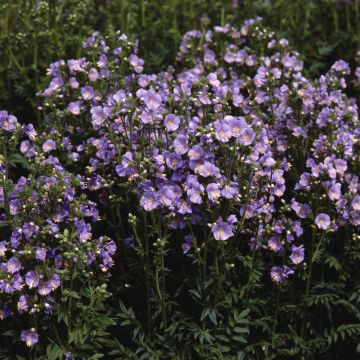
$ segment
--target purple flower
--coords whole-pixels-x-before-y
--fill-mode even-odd
[[[230,183],[225,185],[221,191],[221,196],[222,196],[227,199],[232,199],[236,198],[239,192],[238,185],[236,182],[230,182]]]
[[[226,240],[233,236],[233,229],[231,225],[227,222],[221,221],[223,220],[219,220],[213,225],[212,230],[213,235],[216,240]]]
[[[292,245],[292,252],[290,256],[290,258],[293,264],[300,264],[304,259],[304,249],[302,245],[301,245],[298,247],[294,245]]]
[[[56,77],[50,82],[50,86],[49,86],[52,91],[56,91],[63,87],[64,83],[62,79],[60,77]]]
[[[273,281],[278,282],[282,281],[282,280],[287,278],[295,272],[289,267],[285,265],[282,266],[275,266],[271,268],[271,277]]]
[[[219,185],[215,183],[211,183],[207,185],[206,189],[208,197],[211,201],[216,202],[218,201],[221,196],[221,191],[220,193]]]
[[[350,74],[350,68],[348,63],[343,60],[338,60],[333,64],[331,68],[339,72],[344,72],[346,74]]]
[[[299,203],[293,199],[291,201],[291,209],[294,210],[297,215],[301,218],[306,218],[308,217],[310,212],[310,208],[309,205]]]
[[[340,199],[341,195],[341,184],[339,183],[337,183],[330,187],[330,188],[328,193],[331,200],[336,201]]]
[[[79,83],[76,79],[75,77],[71,77],[70,79],[69,77],[69,82],[68,82],[70,87],[74,89],[77,89],[78,88],[80,84]]]
[[[166,128],[168,132],[176,131],[179,127],[180,121],[180,117],[173,114],[167,114],[164,121]]]
[[[181,155],[185,154],[188,150],[188,144],[187,137],[184,135],[180,135],[182,134],[178,135],[174,141],[174,148],[176,153],[180,155]]]
[[[35,130],[33,125],[31,124],[27,124],[27,125],[23,127],[23,133],[28,136],[31,141],[34,141],[36,138],[37,134]]]
[[[157,194],[155,192],[151,191],[146,191],[141,198],[140,203],[141,207],[145,209],[143,210],[150,211],[151,211],[158,207],[159,203]]]
[[[16,129],[16,125],[18,124],[16,117],[12,115],[9,115],[7,111],[0,111],[0,128],[8,132],[12,132]]]
[[[347,169],[347,164],[346,160],[340,159],[335,159],[334,162],[335,167],[336,171],[340,174],[343,174]]]
[[[121,89],[117,91],[113,96],[114,101],[119,104],[120,103],[124,102],[126,99],[126,94],[124,90]]]
[[[52,290],[52,285],[48,282],[43,282],[45,283],[41,283],[38,287],[38,293],[43,296],[45,296],[49,295]]]
[[[92,86],[85,86],[81,88],[81,95],[84,100],[89,100],[93,99],[94,95],[94,91]]]
[[[60,286],[60,278],[58,274],[52,274],[49,279],[48,282],[48,283],[51,287],[52,290],[54,290]]]
[[[52,150],[56,149],[56,144],[54,140],[50,139],[47,140],[43,143],[42,148],[45,153],[51,152]]]
[[[71,114],[75,115],[79,115],[80,113],[81,106],[81,102],[79,101],[74,101],[76,102],[72,102],[68,105],[67,109]]]
[[[129,57],[129,62],[131,66],[136,73],[141,73],[143,70],[144,61],[137,56],[138,55],[132,54]]]
[[[232,133],[229,125],[224,121],[218,121],[216,122],[215,123],[215,135],[216,139],[220,141],[225,143],[229,141],[232,136]]]
[[[11,274],[13,274],[19,271],[21,268],[22,267],[20,261],[15,257],[11,257],[7,263],[7,272]]]
[[[356,195],[352,201],[351,204],[352,208],[356,211],[360,211],[360,195]]]
[[[101,106],[94,106],[96,107],[92,107],[90,111],[92,116],[92,122],[94,129],[99,129],[104,122],[107,118],[108,116],[104,110]]]
[[[268,241],[268,246],[272,251],[277,252],[282,252],[283,248],[283,245],[281,241],[280,237],[276,236],[272,236]]]
[[[90,81],[94,81],[98,79],[99,75],[98,71],[94,68],[91,68],[88,73],[88,77]]]
[[[38,286],[39,282],[39,275],[34,271],[30,271],[26,273],[25,280],[26,284],[28,285],[30,289]]]
[[[166,158],[166,163],[169,168],[173,170],[177,170],[178,168],[182,167],[183,163],[181,156],[175,153],[169,153]]]
[[[211,163],[206,161],[201,165],[196,168],[196,172],[200,175],[204,177],[207,177],[219,174],[219,170],[215,165]]]
[[[5,241],[1,241],[0,244],[0,257],[4,256],[7,250],[7,243]]]
[[[187,235],[184,237],[184,241],[182,245],[183,254],[186,254],[191,250],[193,241],[191,235]]]
[[[325,230],[329,227],[331,223],[331,219],[330,219],[329,215],[328,215],[324,213],[321,213],[317,215],[315,219],[315,223],[319,229],[321,229]]]
[[[0,307],[0,320],[2,320],[10,316],[12,313],[9,307],[5,304],[1,309]]]
[[[187,189],[188,202],[189,201],[192,203],[198,204],[202,204],[203,202],[202,195],[204,192],[204,188],[200,183],[196,182],[194,182],[191,186],[191,187]]]
[[[37,234],[39,230],[38,226],[37,226],[32,223],[24,223],[22,229],[23,234],[24,234],[26,239],[29,240],[32,236],[33,234]]]
[[[144,97],[144,101],[147,107],[150,111],[157,111],[160,106],[162,102],[160,95],[158,95],[152,88],[148,91],[147,91]]]
[[[21,333],[21,340],[26,343],[27,347],[31,347],[37,343],[39,338],[38,334],[36,333],[34,328],[30,328],[32,329],[22,330]]]
[[[255,137],[255,133],[254,132],[250,126],[247,126],[241,133],[239,137],[237,138],[237,142],[245,146],[251,145]]]
[[[25,294],[20,296],[17,304],[17,308],[19,311],[20,312],[26,312],[28,310],[29,306],[29,295]]]
[[[29,140],[25,140],[21,142],[20,148],[20,152],[24,154],[26,154],[29,150],[31,146],[31,144]]]
[[[202,147],[199,145],[194,145],[188,152],[189,159],[192,161],[196,161],[202,159],[204,155],[204,151]]]
[[[132,236],[130,236],[128,237],[124,239],[123,238],[123,243],[126,248],[133,248],[134,246],[134,237]]]
[[[224,119],[229,125],[232,136],[237,138],[238,137],[239,137],[246,128],[247,126],[245,119],[241,117],[237,118],[235,118],[231,116],[225,116]]]

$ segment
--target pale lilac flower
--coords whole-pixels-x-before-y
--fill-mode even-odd
[[[335,162],[334,163],[336,171],[340,174],[343,174],[347,169],[347,161],[342,159],[337,159],[333,161]]]
[[[184,241],[182,245],[183,254],[186,254],[191,250],[193,241],[191,235],[187,235],[184,237]]]
[[[166,128],[168,132],[176,131],[179,127],[180,121],[180,117],[173,114],[167,114],[164,121]]]
[[[67,109],[71,114],[75,115],[79,115],[80,113],[81,106],[81,102],[79,101],[74,101],[76,102],[72,102],[68,105]]]
[[[137,56],[138,55],[132,54],[129,57],[129,62],[133,69],[136,73],[141,73],[143,70],[144,61]]]
[[[352,208],[356,211],[360,211],[360,195],[356,195],[352,201],[351,204]]]
[[[294,210],[298,217],[299,216],[301,218],[306,218],[308,217],[310,212],[310,208],[309,205],[305,204],[302,204],[296,201],[294,200],[296,199],[292,199],[291,202],[291,209]]]
[[[166,163],[169,168],[173,170],[177,170],[177,169],[182,167],[183,163],[181,156],[175,153],[171,153],[167,155],[166,159]]]
[[[221,195],[220,188],[219,190],[219,185],[215,183],[211,183],[207,185],[206,189],[209,200],[216,202],[220,199]]]
[[[7,250],[7,245],[6,247],[7,243],[5,241],[1,241],[0,244],[0,257],[4,256]]]
[[[76,78],[75,77],[71,77],[70,79],[69,77],[69,82],[68,82],[70,87],[74,89],[77,89],[80,85]]]
[[[54,77],[50,83],[50,84],[49,88],[53,91],[56,91],[62,88],[64,84],[63,80],[59,77],[55,77],[55,79]]]
[[[159,203],[157,194],[151,191],[146,191],[141,198],[140,203],[141,207],[145,209],[143,210],[150,211],[151,211],[158,207]]]
[[[94,68],[91,68],[88,73],[88,77],[90,81],[94,81],[98,79],[99,75],[98,71]]]
[[[17,272],[21,269],[21,262],[15,257],[11,257],[8,261],[6,265],[6,269],[8,273],[13,274]]]
[[[49,139],[45,141],[42,146],[43,151],[47,153],[52,151],[52,150],[56,149],[56,144],[54,140],[50,139]]]
[[[268,246],[272,251],[277,252],[282,252],[283,248],[283,245],[281,241],[280,237],[276,236],[273,236],[269,238],[268,242]]]
[[[224,119],[228,124],[231,132],[232,136],[236,138],[240,136],[242,133],[247,127],[247,125],[245,119],[242,117],[235,118],[231,116],[225,116]]]
[[[188,150],[188,143],[187,138],[185,135],[179,134],[174,141],[174,148],[176,153],[180,155],[181,155],[185,154]]]
[[[319,229],[325,230],[328,229],[331,223],[331,219],[330,219],[329,215],[328,215],[324,213],[321,213],[317,215],[315,219],[315,223]]]
[[[95,129],[99,129],[106,119],[107,119],[107,115],[104,110],[101,106],[94,106],[96,107],[92,107],[90,111],[92,116],[92,123]]]
[[[29,306],[29,295],[25,294],[20,296],[17,304],[17,308],[19,311],[20,312],[26,312],[28,310]]]
[[[298,247],[294,245],[292,245],[292,252],[290,256],[290,258],[293,264],[300,264],[304,259],[304,249],[302,245],[301,245]]]
[[[282,266],[275,266],[271,268],[271,277],[273,281],[278,282],[282,281],[282,280],[287,278],[295,272],[289,267],[285,265]]]
[[[38,287],[38,293],[43,296],[46,296],[50,294],[52,290],[52,287],[49,282],[43,282],[45,283],[41,283]]]
[[[196,168],[196,172],[200,175],[204,177],[207,177],[219,174],[219,170],[215,165],[211,163],[206,161],[201,165]]]
[[[34,328],[30,328],[32,329],[22,330],[21,333],[21,340],[26,343],[27,347],[31,347],[37,343],[39,338],[38,334],[36,333]]]
[[[212,230],[212,232],[215,239],[216,240],[226,240],[233,236],[234,235],[233,232],[232,226],[228,224],[228,223],[221,220],[219,220],[213,225]]]
[[[114,101],[117,103],[121,103],[125,101],[126,99],[126,94],[124,90],[121,89],[117,91],[113,96]]]
[[[60,278],[58,274],[52,274],[49,279],[48,282],[48,283],[51,287],[52,290],[54,290],[60,286]]]
[[[204,155],[204,151],[202,147],[199,145],[194,145],[188,152],[189,159],[193,161],[196,161],[202,159]]]
[[[330,187],[330,188],[328,193],[331,200],[336,201],[340,199],[341,197],[341,184],[339,183],[337,183]]]
[[[229,141],[232,135],[232,133],[229,125],[224,121],[217,121],[215,124],[215,135],[216,139],[220,141],[225,143]]]
[[[147,91],[144,97],[144,101],[147,107],[150,111],[154,111],[158,110],[162,102],[160,95],[158,95],[151,87],[151,89]]]
[[[242,132],[238,138],[237,137],[237,142],[245,146],[251,145],[255,137],[255,133],[254,132],[250,126],[247,126]]]
[[[26,273],[25,280],[26,284],[28,285],[30,289],[38,286],[39,282],[39,276],[35,271],[31,271]]]
[[[204,192],[204,187],[200,184],[197,182],[195,183],[193,183],[191,187],[187,189],[187,195],[189,199],[188,201],[189,201],[196,204],[202,204],[203,202],[202,196]]]
[[[84,100],[89,100],[93,99],[94,95],[94,90],[92,86],[85,86],[81,88],[81,95]]]

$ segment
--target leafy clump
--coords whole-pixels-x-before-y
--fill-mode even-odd
[[[114,39],[105,40],[97,31],[83,43],[83,54],[79,59],[59,60],[49,66],[49,85],[38,93],[45,122],[38,133],[30,125],[23,127],[18,157],[32,175],[25,190],[19,183],[12,190],[4,185],[3,220],[7,227],[12,215],[26,226],[24,243],[46,249],[47,268],[58,255],[61,266],[54,271],[59,280],[51,291],[59,287],[61,275],[65,276],[58,302],[54,301],[60,323],[64,324],[68,335],[57,334],[52,340],[66,357],[84,358],[86,349],[96,356],[103,354],[136,359],[196,358],[209,359],[274,359],[286,356],[316,357],[329,354],[334,346],[355,341],[358,334],[357,283],[352,276],[358,269],[357,244],[360,221],[359,149],[360,127],[356,101],[345,94],[350,67],[344,60],[337,61],[326,74],[313,81],[303,75],[303,62],[284,39],[279,39],[257,19],[246,20],[240,29],[227,24],[205,32],[193,31],[186,33],[179,50],[177,66],[152,74],[144,74],[144,61],[138,56],[138,44],[119,31]],[[38,277],[39,270],[26,269],[25,281],[31,289],[46,285],[51,279]],[[34,327],[25,329],[21,337],[30,347],[44,341]],[[101,274],[114,265],[109,286],[112,297],[101,287],[108,278]],[[9,257],[11,274],[20,274],[22,267]],[[55,240],[41,238],[40,227],[48,237],[56,225]],[[50,317],[41,315],[41,324],[54,324]],[[26,237],[30,213],[34,219],[30,234]],[[96,300],[85,306],[89,291]],[[103,308],[105,300],[111,312],[107,318]],[[47,350],[56,359],[56,347]],[[88,292],[81,288],[90,278]],[[73,314],[79,314],[75,321],[69,321]],[[33,203],[20,208],[25,201]]]

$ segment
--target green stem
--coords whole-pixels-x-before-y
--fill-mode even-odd
[[[274,336],[278,322],[278,317],[280,310],[280,286],[278,286],[277,291],[276,301],[276,305],[274,319],[272,330],[272,347],[274,350],[275,346],[274,341]]]
[[[147,300],[146,298],[147,314],[147,331],[150,335],[152,329],[151,322],[151,312],[150,291],[150,264],[149,245],[147,229],[147,217],[145,212],[143,212],[144,233],[145,249],[145,268],[146,294]]]
[[[162,294],[161,298],[162,304],[162,312],[163,322],[166,329],[167,323],[166,315],[165,293],[165,274],[164,253],[164,249],[162,249],[161,252],[161,286]]]
[[[315,231],[317,230],[313,229],[310,247],[310,260],[307,275],[306,287],[305,292],[305,309],[301,327],[301,332],[299,337],[304,338],[305,333],[305,329],[307,318],[308,312],[307,305],[306,303],[309,297],[310,293],[312,276],[314,260],[316,259],[324,238],[324,234],[321,238],[316,247],[315,251],[312,251],[316,235]]]
[[[51,326],[51,328],[54,334],[57,341],[57,343],[61,349],[64,353],[66,352],[66,348],[64,344],[54,323],[52,321]]]

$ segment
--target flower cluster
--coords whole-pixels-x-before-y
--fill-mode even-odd
[[[40,314],[51,315],[56,304],[57,291],[61,283],[64,283],[68,272],[82,269],[87,277],[97,272],[106,272],[113,264],[112,256],[116,249],[114,242],[105,236],[95,237],[91,225],[99,220],[99,213],[95,203],[87,199],[84,194],[79,195],[80,181],[72,174],[66,172],[56,157],[46,155],[49,144],[43,146],[44,153],[37,153],[30,143],[36,139],[36,133],[32,125],[22,127],[22,135],[28,139],[23,141],[21,148],[27,147],[36,157],[37,170],[41,175],[22,176],[13,184],[5,171],[3,175],[0,203],[2,235],[0,245],[0,317],[3,319],[15,314]],[[18,124],[16,118],[1,111],[5,131],[14,131]],[[21,332],[21,338],[30,347],[38,341],[38,336],[34,329]],[[4,162],[9,162],[5,155]]]
[[[8,196],[3,222],[11,220],[11,233],[0,244],[2,278],[1,290],[10,299],[2,303],[2,317],[9,316],[14,311],[14,295],[19,312],[51,312],[55,290],[60,284],[62,271],[79,261],[86,267],[96,262],[103,271],[111,267],[115,244],[102,233],[97,239],[92,237],[92,223],[99,218],[97,206],[112,206],[116,194],[122,196],[121,189],[134,190],[138,197],[138,209],[157,218],[173,233],[179,233],[184,240],[181,251],[185,254],[200,250],[207,239],[234,244],[247,243],[250,249],[272,254],[270,276],[276,283],[288,278],[306,257],[305,235],[312,231],[316,241],[346,225],[354,232],[360,225],[359,145],[360,131],[357,103],[345,95],[346,77],[350,72],[348,64],[343,61],[336,62],[327,74],[313,82],[302,75],[303,64],[297,53],[291,51],[285,38],[278,40],[257,19],[246,21],[239,30],[230,26],[217,27],[205,33],[191,31],[185,35],[178,54],[179,66],[156,74],[142,74],[144,63],[137,55],[137,44],[129,41],[124,34],[119,34],[112,50],[97,32],[84,43],[85,56],[77,60],[58,61],[50,66],[49,73],[51,80],[48,88],[38,94],[43,98],[42,110],[47,120],[47,131],[37,135],[32,125],[24,126],[20,152],[33,163],[39,162],[52,171],[37,178],[20,178]],[[15,131],[17,120],[3,111],[0,115],[2,129],[7,132]],[[37,342],[37,335],[30,329],[23,332],[22,338],[29,344]],[[125,246],[135,246],[131,235],[124,242]],[[90,191],[97,204],[85,199]]]
[[[302,74],[303,64],[297,53],[291,51],[285,38],[278,40],[261,23],[261,19],[247,20],[239,30],[228,25],[205,32],[191,31],[185,35],[178,55],[179,69],[170,68],[157,74],[143,74],[143,61],[136,56],[136,46],[123,35],[118,36],[119,45],[111,51],[99,34],[94,34],[85,44],[88,55],[78,60],[60,61],[51,65],[49,73],[52,77],[49,88],[44,91],[44,108],[50,121],[48,133],[40,136],[42,149],[46,152],[59,154],[71,170],[76,162],[76,169],[90,191],[98,191],[100,202],[111,197],[109,190],[121,184],[137,190],[140,207],[146,212],[154,212],[164,220],[172,231],[188,231],[183,246],[185,254],[191,250],[194,233],[198,234],[200,243],[209,226],[214,240],[227,240],[238,236],[248,241],[251,248],[263,248],[279,255],[279,264],[272,268],[271,276],[277,282],[293,273],[292,268],[304,260],[303,234],[313,223],[320,230],[335,231],[341,225],[359,226],[358,143],[360,130],[356,103],[344,94],[349,67],[344,61],[338,61],[327,74],[316,81],[307,80]]]

